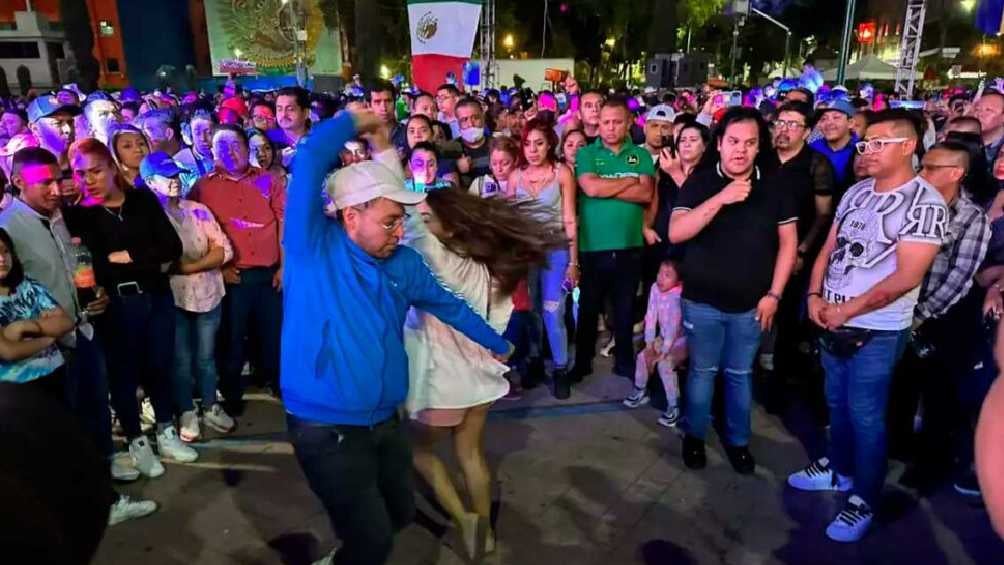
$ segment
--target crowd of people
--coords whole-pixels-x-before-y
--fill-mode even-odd
[[[507,88],[465,93],[449,82],[432,94],[381,82],[331,95],[293,87],[250,93],[231,81],[217,93],[57,91],[4,100],[0,122],[0,381],[33,389],[68,408],[106,462],[111,479],[123,482],[165,474],[163,459],[189,464],[200,456],[189,444],[237,429],[251,383],[282,399],[296,457],[342,543],[331,563],[383,563],[414,510],[411,471],[416,469],[453,520],[470,559],[495,551],[484,425],[491,404],[545,383],[560,401],[592,374],[595,354],[613,357],[613,373],[633,382],[625,406],[658,405],[657,424],[683,430],[682,457],[688,469],[704,468],[707,433],[716,427],[730,465],[744,475],[757,468],[750,446],[754,382],[763,382],[767,411],[781,414],[793,401],[806,402],[829,437],[827,451],[787,478],[793,490],[846,492],[846,502],[825,531],[832,540],[855,543],[867,533],[880,504],[890,456],[909,464],[900,482],[925,493],[950,482],[962,496],[981,497],[973,456],[977,417],[997,372],[996,325],[1004,308],[1004,92],[956,87],[929,94],[920,109],[865,85],[859,90],[786,80],[733,94],[704,88],[664,91],[584,90],[571,78],[550,92]],[[109,525],[156,512],[156,503],[120,495],[104,488]],[[435,447],[449,437],[463,473],[470,504],[465,503]]]

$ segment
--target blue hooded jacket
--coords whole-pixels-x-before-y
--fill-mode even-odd
[[[297,150],[295,171],[288,194],[284,240],[284,308],[280,373],[283,398],[287,412],[300,419],[323,424],[372,425],[390,418],[406,398],[409,383],[407,358],[403,344],[403,328],[409,307],[414,306],[432,314],[498,355],[507,352],[509,345],[459,297],[443,287],[416,251],[402,245],[387,259],[373,258],[351,240],[340,223],[324,215],[319,191],[327,175],[338,161],[338,149],[356,134],[351,114],[343,113],[317,124]]]

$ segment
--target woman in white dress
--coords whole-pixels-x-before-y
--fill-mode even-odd
[[[432,487],[440,504],[447,510],[458,527],[470,557],[494,550],[494,538],[488,524],[491,503],[490,474],[484,454],[483,430],[489,406],[509,391],[508,381],[502,376],[510,369],[484,349],[429,314],[414,309],[405,328],[405,343],[409,358],[410,389],[406,406],[414,424],[414,466]],[[511,293],[532,267],[545,264],[548,252],[568,245],[560,229],[527,213],[524,205],[514,205],[501,199],[484,199],[456,190],[431,191],[426,201],[414,209],[407,225],[406,242],[420,253],[445,285],[460,295],[500,333],[506,328],[512,309]],[[433,446],[447,437],[452,437],[454,450],[463,473],[471,502],[471,511],[466,508]]]

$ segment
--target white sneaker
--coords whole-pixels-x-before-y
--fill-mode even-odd
[[[197,441],[200,437],[200,432],[199,419],[195,410],[182,412],[180,419],[180,429],[179,433],[180,439],[184,442],[192,442]]]
[[[153,478],[161,476],[165,471],[163,466],[153,451],[146,436],[140,436],[129,443],[129,453],[133,461],[135,468],[142,474],[148,477]]]
[[[676,427],[680,417],[680,409],[676,406],[670,406],[667,410],[660,415],[658,419],[658,423],[663,426],[669,428]]]
[[[198,452],[194,449],[184,444],[181,440],[174,426],[170,425],[156,435],[157,439],[158,450],[162,458],[168,459],[183,463],[189,463],[198,460]]]
[[[132,461],[126,462],[128,455],[121,453],[116,453],[110,460],[110,471],[113,480],[121,482],[129,482],[137,480],[141,474],[135,467],[131,465]]]
[[[845,543],[856,542],[863,538],[867,532],[873,519],[874,515],[868,505],[857,495],[852,495],[848,500],[845,507],[830,524],[826,530],[826,535],[832,540]]]
[[[143,399],[140,406],[140,418],[141,430],[145,433],[147,433],[155,428],[156,424],[156,419],[155,412],[149,397]]]
[[[313,562],[312,565],[332,565],[334,561],[335,549],[326,556],[318,560]]]
[[[234,419],[226,413],[220,404],[216,402],[208,411],[204,411],[203,418],[206,425],[219,433],[227,434],[234,431],[236,427],[236,423]]]
[[[623,402],[624,405],[630,408],[636,408],[649,401],[649,396],[646,389],[642,388],[640,389],[635,387],[630,395],[625,398]]]
[[[853,479],[834,472],[829,466],[829,459],[824,457],[812,462],[805,468],[789,476],[787,481],[790,486],[796,489],[806,491],[824,491],[847,492],[853,488]]]
[[[134,500],[129,497],[121,494],[111,507],[108,519],[108,525],[111,526],[130,520],[147,516],[156,511],[158,507],[156,502],[148,500]]]

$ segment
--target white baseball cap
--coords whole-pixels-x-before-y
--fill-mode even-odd
[[[414,205],[424,201],[426,194],[407,190],[404,186],[404,179],[386,166],[376,161],[364,161],[341,169],[328,178],[325,188],[336,209],[340,210],[365,203],[378,198],[385,198],[404,205]]]
[[[676,115],[673,109],[667,105],[661,104],[653,107],[646,115],[646,122],[665,122],[672,123],[674,120]]]

